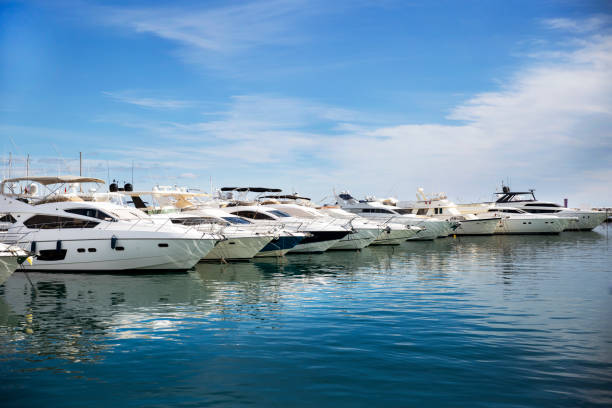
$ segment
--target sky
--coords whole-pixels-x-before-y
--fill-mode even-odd
[[[429,1],[359,0],[171,1],[0,1],[0,152],[3,176],[13,175],[25,175],[28,154],[30,175],[79,174],[79,152],[83,153],[83,175],[124,182],[134,180],[137,189],[146,190],[157,184],[187,186],[209,191],[211,187],[252,185],[281,188],[330,203],[334,191],[348,190],[357,197],[368,195],[412,200],[419,186],[427,193],[444,192],[455,202],[488,201],[503,181],[518,191],[535,187],[538,198],[559,202],[566,197],[573,206],[612,206],[612,3],[606,1],[530,0]]]

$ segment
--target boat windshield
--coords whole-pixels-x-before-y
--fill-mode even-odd
[[[289,214],[279,210],[268,210],[268,212],[280,217],[292,217]]]
[[[221,217],[225,220],[231,223],[232,224],[251,224],[251,222],[242,218],[238,217]]]

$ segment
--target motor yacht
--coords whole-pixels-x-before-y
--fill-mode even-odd
[[[346,191],[335,195],[338,204],[343,209],[354,214],[382,223],[392,222],[421,228],[424,230],[408,240],[432,240],[438,237],[444,237],[449,235],[456,224],[441,220],[434,219],[412,214],[402,214],[397,211],[397,207],[380,202],[373,197],[368,197],[364,200],[357,200]]]
[[[99,186],[104,184],[103,180],[92,178],[72,176],[28,177],[8,179],[0,182],[0,212],[10,214],[11,218],[6,234],[15,237],[14,244],[31,253],[33,258],[32,264],[23,263],[24,270],[53,271],[141,271],[164,270],[189,270],[214,247],[217,239],[194,229],[172,224],[169,220],[156,220],[140,210],[123,206],[107,201],[95,201],[91,189],[88,194],[80,195],[84,183],[95,183]]]
[[[135,206],[150,214],[153,218],[170,219],[172,223],[190,227],[216,236],[218,241],[214,248],[201,260],[206,261],[244,261],[252,259],[274,239],[278,232],[270,228],[262,228],[243,218],[230,215],[218,209],[207,207],[199,207],[195,197],[207,196],[207,194],[191,192],[184,188],[165,186],[155,186],[152,191],[129,191],[119,192],[119,197],[129,197]],[[148,196],[152,196],[151,204],[144,198]]]
[[[330,221],[322,221],[314,219],[294,217],[287,213],[281,210],[263,205],[246,203],[242,200],[228,200],[228,196],[224,196],[221,201],[218,202],[222,210],[228,213],[252,220],[256,223],[263,225],[282,226],[283,229],[297,233],[304,233],[305,237],[296,245],[287,252],[290,253],[319,253],[324,252],[329,249],[336,243],[347,236],[351,232],[347,228],[341,227]],[[262,188],[262,190],[270,191],[273,189],[267,189]],[[279,190],[272,190],[276,192]]]
[[[550,202],[540,201],[536,199],[533,188],[526,192],[512,192],[508,186],[502,186],[502,192],[494,193],[500,197],[494,202],[495,208],[504,207],[508,207],[517,208],[532,214],[544,214],[573,219],[577,218],[577,222],[572,222],[567,225],[566,230],[589,231],[602,224],[606,219],[606,214],[604,211],[590,210],[586,210],[571,208],[566,208],[560,205]]]
[[[473,214],[462,214],[457,207],[457,205],[448,199],[444,193],[439,193],[427,196],[425,194],[423,188],[419,188],[416,195],[417,201],[400,201],[395,203],[397,210],[400,214],[411,214],[431,217],[451,222],[458,223],[452,234],[459,235],[493,235],[501,220],[501,217],[489,214],[489,217],[478,217]]]
[[[309,199],[295,195],[262,196],[262,205],[274,208],[288,214],[293,217],[314,220],[321,222],[327,225],[335,225],[341,228],[349,231],[349,233],[331,246],[329,250],[358,250],[366,247],[376,240],[380,233],[380,229],[373,224],[368,224],[361,221],[355,216],[349,220],[332,217],[328,214],[310,206],[297,204],[298,200],[304,201]],[[284,200],[282,202],[277,200]]]
[[[342,209],[338,206],[325,206],[320,208],[320,211],[332,217],[344,220],[352,225],[354,224],[373,228],[377,230],[377,235],[370,245],[399,245],[424,230],[419,227],[408,226],[403,224],[391,223],[377,223],[374,221],[354,214]]]
[[[6,244],[0,243],[0,285],[2,285],[15,271],[19,266],[19,265],[25,261],[28,255],[26,251],[19,247]]]
[[[517,208],[507,207],[493,207],[488,210],[490,215],[501,216],[501,220],[496,229],[494,234],[558,234],[567,228],[570,223],[575,221],[566,217],[558,217],[553,215],[543,214],[532,214]]]

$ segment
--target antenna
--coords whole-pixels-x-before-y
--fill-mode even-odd
[[[12,154],[13,153],[9,152],[9,156],[8,169],[8,178],[11,178],[11,170],[12,158]]]

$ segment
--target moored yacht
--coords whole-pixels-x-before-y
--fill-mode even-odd
[[[320,210],[331,217],[345,220],[352,225],[354,224],[374,227],[378,232],[375,238],[369,245],[399,245],[422,231],[422,228],[393,223],[377,223],[374,221],[354,214],[342,209],[338,206],[324,206]]]
[[[496,234],[558,234],[567,228],[570,223],[578,221],[574,219],[545,214],[532,214],[517,208],[507,207],[493,207],[488,210],[490,214],[501,216],[501,220],[495,231]]]
[[[133,203],[148,213],[154,218],[170,219],[172,223],[196,229],[216,236],[218,240],[214,248],[202,259],[205,261],[243,261],[252,259],[275,238],[275,231],[270,228],[262,228],[243,218],[230,215],[218,209],[197,205],[196,197],[207,194],[189,192],[183,188],[157,186],[151,191],[129,191],[122,194],[130,197]],[[156,205],[146,205],[143,196],[151,196]]]
[[[261,198],[267,200],[261,204],[277,209],[294,217],[319,221],[331,225],[335,225],[349,231],[349,233],[331,246],[329,250],[354,250],[361,249],[366,247],[376,240],[380,232],[379,228],[372,224],[368,225],[354,216],[351,220],[343,220],[339,218],[333,217],[324,212],[309,206],[295,204],[296,200],[299,196],[293,195],[275,196],[266,196]],[[278,199],[292,201],[286,201],[281,203]],[[306,200],[302,196],[301,200]]]
[[[402,214],[412,214],[431,217],[457,223],[457,226],[453,233],[456,235],[492,235],[495,231],[501,221],[501,217],[492,215],[488,217],[481,216],[477,217],[473,214],[462,214],[458,209],[456,204],[450,201],[444,193],[440,193],[427,196],[425,194],[423,188],[419,188],[416,195],[417,201],[400,201],[396,203],[397,211]]]
[[[423,230],[409,240],[432,240],[438,237],[448,236],[452,230],[454,225],[450,222],[409,214],[402,214],[398,212],[396,207],[378,201],[374,198],[368,198],[359,201],[354,198],[346,191],[336,195],[336,199],[339,205],[345,210],[363,217],[383,223],[392,222],[422,228]]]
[[[566,230],[572,230],[589,231],[602,224],[606,219],[606,213],[602,211],[592,210],[586,210],[571,208],[566,208],[560,205],[550,202],[540,201],[536,199],[533,188],[526,192],[513,192],[507,186],[503,186],[501,193],[496,193],[499,197],[494,204],[496,208],[503,207],[508,207],[517,208],[533,214],[539,214],[554,215],[558,217],[563,217],[575,219],[577,218],[577,222],[572,222],[567,225]]]
[[[4,180],[0,185],[0,212],[10,214],[11,218],[6,235],[18,237],[14,244],[31,253],[34,261],[22,264],[25,270],[55,271],[117,271],[186,270],[191,268],[214,247],[216,239],[196,230],[174,225],[169,220],[161,221],[153,219],[142,211],[108,202],[95,201],[89,197],[87,202],[77,194],[85,183],[105,184],[101,179],[71,176],[52,177],[27,177]],[[20,182],[28,182],[25,189]]]
[[[224,212],[252,220],[259,225],[280,226],[285,230],[295,233],[301,233],[305,234],[304,238],[287,252],[292,253],[316,253],[325,252],[337,242],[348,235],[350,231],[333,223],[310,219],[293,217],[283,211],[243,200],[234,199],[231,195],[234,191],[245,192],[278,192],[282,190],[260,187],[225,187],[220,190],[226,193],[217,199],[217,203]]]

